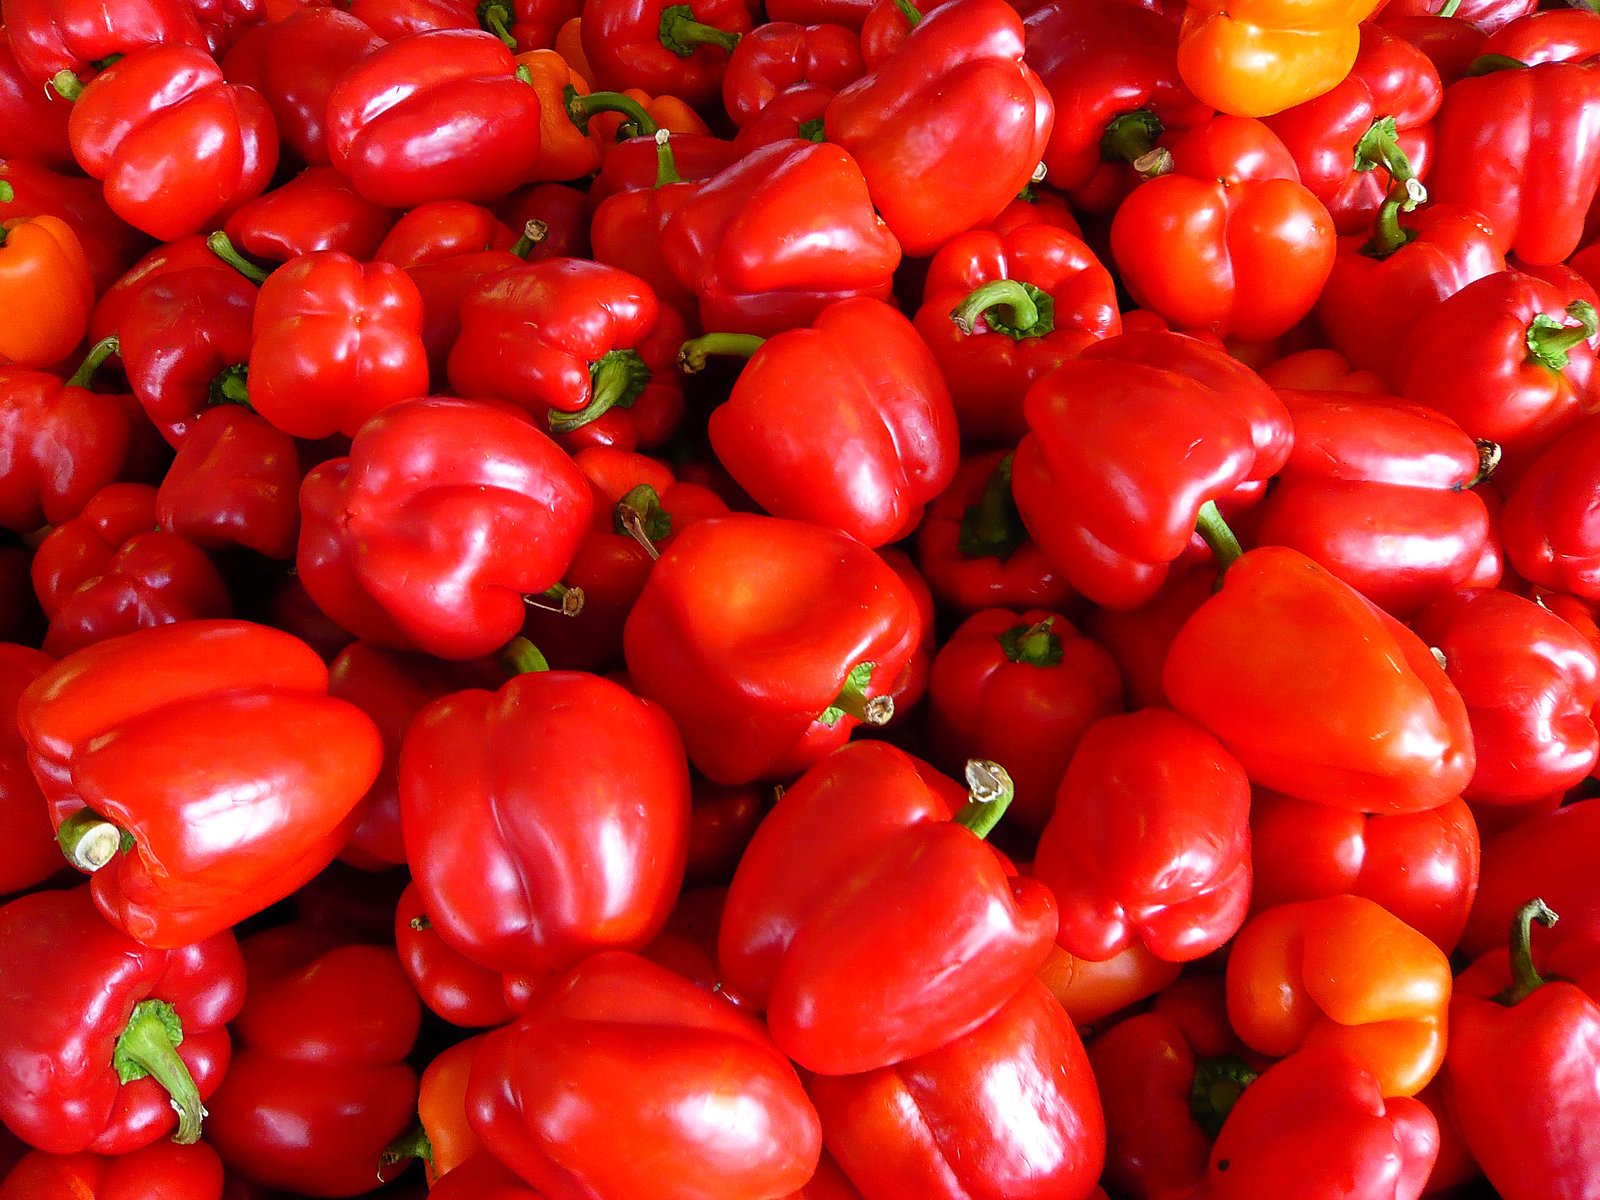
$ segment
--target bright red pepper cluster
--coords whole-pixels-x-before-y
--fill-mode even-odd
[[[0,0],[0,1200],[266,1200],[367,1195],[445,1200],[1237,1200],[1600,1199],[1600,14],[1523,0],[559,0]]]

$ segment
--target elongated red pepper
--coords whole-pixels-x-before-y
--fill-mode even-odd
[[[180,1143],[199,1139],[204,1106],[230,1064],[227,1024],[244,1004],[245,969],[234,936],[225,930],[166,950],[143,946],[102,919],[86,888],[32,893],[0,907],[0,1075],[0,1113],[8,1127],[36,1147],[57,1154],[130,1152],[174,1133]]]
[[[308,646],[288,634],[238,621],[192,621],[145,630],[86,648],[39,677],[23,696],[17,716],[65,851],[79,869],[94,871],[94,901],[108,921],[149,946],[168,949],[208,937],[290,894],[330,862],[348,834],[347,818],[378,770],[382,745],[370,721],[352,706],[327,696],[327,669]]]
[[[842,533],[777,518],[738,514],[700,521],[678,536],[656,565],[623,630],[625,658],[638,693],[663,705],[679,725],[691,762],[713,781],[730,784],[781,778],[798,772],[844,742],[860,721],[882,724],[893,715],[891,693],[921,637],[913,596],[897,574],[873,552]],[[740,595],[742,603],[730,608],[725,598]]]

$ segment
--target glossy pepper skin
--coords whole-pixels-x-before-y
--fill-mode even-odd
[[[1600,416],[1590,415],[1578,420],[1535,457],[1508,495],[1501,526],[1507,558],[1518,574],[1535,585],[1592,600],[1600,597],[1600,532],[1588,501],[1600,470]]]
[[[1161,959],[1186,962],[1205,956],[1229,941],[1244,922],[1250,896],[1249,782],[1242,768],[1214,737],[1190,720],[1162,708],[1103,718],[1084,732],[1058,790],[1053,813],[1041,836],[1032,873],[1055,893],[1061,910],[1056,941],[1075,957],[1103,962],[1139,941]]]
[[[256,935],[242,944],[247,973],[247,1001],[232,1026],[237,1045],[227,1080],[211,1101],[206,1134],[232,1172],[254,1183],[322,1197],[354,1196],[370,1191],[383,1149],[414,1116],[418,1074],[405,1060],[416,1040],[421,1018],[420,1003],[391,948],[337,941],[304,925],[286,925]]]
[[[1357,812],[1423,812],[1459,795],[1472,777],[1476,760],[1465,703],[1422,640],[1301,553],[1282,547],[1263,547],[1246,553],[1225,571],[1222,590],[1202,603],[1174,638],[1163,673],[1163,686],[1172,706],[1211,730],[1244,766],[1254,784]]]
[[[1254,916],[1237,936],[1227,967],[1227,1007],[1232,1026],[1246,1044],[1267,1055],[1284,1056],[1305,1047],[1332,1048],[1354,1056],[1375,1076],[1384,1096],[1413,1096],[1433,1078],[1443,1061],[1451,976],[1448,960],[1437,946],[1371,900],[1350,894],[1277,906]]]
[[[1600,980],[1592,947],[1564,946],[1537,956],[1531,950],[1530,923],[1555,924],[1555,915],[1537,899],[1520,910],[1512,927],[1510,949],[1490,950],[1459,976],[1450,1014],[1451,1050],[1444,1075],[1446,1092],[1467,1147],[1497,1191],[1508,1200],[1532,1200],[1537,1197],[1584,1200],[1596,1193],[1592,1169],[1600,1096],[1595,1080],[1600,1063],[1600,1006],[1594,995]]]
[[[0,1200],[35,1200],[48,1196],[72,1196],[76,1200],[148,1200],[165,1195],[182,1196],[189,1200],[221,1200],[224,1185],[222,1164],[215,1151],[203,1142],[185,1146],[170,1142],[157,1142],[124,1155],[108,1156],[85,1153],[56,1156],[33,1150],[0,1181]]]
[[[633,684],[641,695],[662,705],[678,724],[691,762],[714,782],[733,784],[792,776],[844,742],[860,719],[883,724],[893,712],[885,700],[914,654],[920,628],[911,591],[882,559],[844,534],[778,518],[736,514],[700,521],[678,536],[653,569],[624,628],[624,653]]]
[[[54,365],[69,356],[85,336],[95,291],[90,264],[76,233],[59,217],[41,215],[4,220],[0,225],[0,303],[13,315],[0,330],[0,363],[20,368],[40,368]],[[11,188],[0,179],[0,197],[9,198]]]
[[[579,672],[535,670],[518,676],[495,692],[474,689],[442,697],[421,711],[406,729],[399,766],[402,823],[408,859],[428,917],[445,941],[479,964],[512,974],[560,973],[598,950],[638,950],[664,923],[681,886],[689,823],[689,780],[681,741],[665,711],[604,678]]]
[[[1251,825],[1253,860],[1252,912],[1258,912],[1286,903],[1351,893],[1375,901],[1448,954],[1456,947],[1477,892],[1481,856],[1479,831],[1470,809],[1459,798],[1420,813],[1364,814],[1257,789],[1252,798]]]
[[[397,955],[414,989],[428,1009],[454,1026],[464,1028],[499,1027],[518,1015],[509,1002],[504,975],[474,962],[444,941],[428,916],[415,884],[409,882],[396,909],[394,931]]]
[[[902,253],[900,243],[874,211],[861,166],[842,146],[793,138],[759,147],[720,171],[675,205],[661,228],[661,249],[670,270],[698,299],[700,325],[708,330],[769,335],[806,324],[835,300],[859,296],[887,300]]]
[[[975,230],[951,238],[932,258],[915,324],[948,381],[963,440],[968,444],[1013,444],[1028,431],[1021,409],[1029,384],[1056,366],[1075,357],[1095,341],[1122,332],[1113,280],[1085,243],[1067,230],[1037,222],[1007,231]]]
[[[1016,787],[1016,795],[1006,819],[1032,832],[1042,830],[1054,809],[1060,781],[1087,730],[1100,719],[1122,711],[1122,677],[1108,650],[1085,636],[1061,614],[1034,608],[1020,613],[994,607],[973,614],[954,630],[937,652],[930,673],[929,741],[942,765],[956,771],[967,758],[993,759],[1005,765]]]
[[[1105,1125],[1094,1077],[1073,1023],[1044,986],[1031,980],[1005,1006],[977,1029],[934,1051],[896,1065],[854,1076],[816,1076],[808,1086],[822,1119],[824,1143],[865,1200],[891,1200],[911,1194],[943,1200],[1085,1200],[1094,1195],[1105,1153]]]
[[[1481,559],[1494,544],[1489,510],[1474,488],[1499,460],[1495,446],[1478,444],[1454,422],[1431,409],[1385,397],[1279,389],[1294,422],[1295,445],[1271,492],[1251,514],[1256,542],[1298,549],[1387,611],[1404,619],[1459,586],[1478,581]]]
[[[982,838],[1012,799],[1010,781],[993,762],[968,763],[969,802],[949,821],[920,821],[892,836],[831,881],[839,888],[800,923],[779,962],[767,1004],[767,1024],[779,1046],[804,1068],[819,1075],[857,1075],[928,1053],[977,1028],[1014,996],[1046,961],[1056,928],[1056,905],[1048,889],[1034,879],[1017,876]]]
[[[70,108],[54,102],[54,97],[48,89],[40,88],[23,72],[12,47],[9,33],[0,32],[0,109],[10,118],[0,135],[0,159],[21,159],[55,170],[73,171],[75,167],[66,130]]]
[[[1596,370],[1596,344],[1600,330],[1592,305],[1573,287],[1560,287],[1528,274],[1508,270],[1478,278],[1433,307],[1415,324],[1402,349],[1397,374],[1404,397],[1450,416],[1471,436],[1495,441],[1506,455],[1506,463],[1519,471],[1538,451],[1574,425],[1593,404],[1594,390],[1600,383]]]
[[[476,30],[443,30],[402,37],[357,60],[328,92],[327,143],[331,164],[349,176],[357,191],[374,202],[392,208],[406,208],[437,199],[490,200],[534,178],[540,151],[538,98],[533,88],[516,78],[511,51],[494,35]]]
[[[20,696],[31,682],[55,663],[51,656],[29,646],[0,643],[0,847],[0,896],[7,896],[43,883],[61,871],[64,865],[53,835],[48,807],[28,767],[26,745],[16,727],[15,715]]]
[[[1118,208],[1112,224],[1111,249],[1125,286],[1140,305],[1154,310],[1178,328],[1207,330],[1246,341],[1266,340],[1285,333],[1311,311],[1332,267],[1336,246],[1335,224],[1322,203],[1303,185],[1291,153],[1265,124],[1245,117],[1221,115],[1178,136],[1170,146],[1172,169],[1140,184]]]
[[[301,255],[321,251],[338,251],[366,263],[372,257],[396,219],[396,213],[363,198],[343,175],[328,166],[309,167],[298,175],[233,212],[223,230],[244,253],[275,263],[284,263]]]
[[[1276,473],[1288,456],[1292,437],[1288,412],[1271,388],[1245,366],[1195,340],[1171,333],[1129,334],[1103,341],[1034,383],[1023,404],[1030,431],[1019,446],[1012,467],[1012,491],[1025,526],[1074,589],[1104,607],[1134,608],[1155,596],[1173,563],[1189,545],[1202,505]]]
[[[160,527],[209,552],[243,547],[271,559],[286,561],[294,557],[299,525],[298,492],[302,475],[299,452],[292,438],[244,406],[224,403],[203,414],[189,429],[157,491],[155,515]]]
[[[232,616],[232,603],[224,579],[204,552],[178,535],[156,527],[156,491],[148,484],[113,484],[94,496],[78,516],[52,530],[40,545],[31,567],[35,590],[50,623],[43,646],[57,657],[108,638],[172,622]]]
[[[571,460],[518,410],[493,402],[434,397],[393,405],[364,426],[353,441],[349,458],[329,460],[308,474],[301,490],[302,530],[297,558],[301,578],[320,607],[354,634],[380,643],[461,661],[491,653],[515,635],[521,626],[525,596],[556,585],[587,529],[592,501],[584,477]]]
[[[173,1134],[184,1143],[198,1141],[204,1101],[214,1092],[229,1064],[230,1044],[226,1023],[238,1013],[244,1001],[245,969],[233,934],[223,931],[170,950],[141,946],[100,918],[86,888],[31,893],[0,908],[0,1069],[6,1080],[0,1111],[8,1127],[33,1146],[54,1154],[124,1154]]]
[[[1463,204],[1484,213],[1495,232],[1498,248],[1536,266],[1564,261],[1581,243],[1586,215],[1600,187],[1600,162],[1588,151],[1600,130],[1600,69],[1587,62],[1543,62],[1523,69],[1507,68],[1463,79],[1448,87],[1437,121],[1438,161],[1428,183],[1437,200]]]
[[[721,91],[724,109],[736,126],[745,127],[778,96],[803,84],[834,93],[864,75],[867,67],[862,59],[859,34],[838,23],[801,24],[773,19],[744,35],[729,57],[727,70],[723,77]]]
[[[93,64],[113,55],[126,55],[142,47],[176,45],[205,50],[206,43],[196,15],[196,6],[188,0],[161,0],[157,3],[103,4],[54,0],[6,0],[0,11],[0,22],[5,26],[19,65],[35,85],[45,85],[60,71],[84,72]]]
[[[351,705],[327,697],[327,669],[310,648],[289,634],[240,621],[189,621],[115,638],[80,651],[39,677],[24,694],[17,717],[63,844],[76,846],[80,867],[94,870],[94,902],[110,923],[152,948],[172,948],[211,936],[288,895],[330,862],[348,834],[348,815],[377,772],[382,748],[371,722]],[[123,836],[134,844],[119,854]]]
[[[461,302],[461,332],[449,354],[450,385],[459,394],[500,399],[522,407],[553,436],[630,448],[658,446],[675,429],[682,410],[681,377],[674,368],[677,351],[688,331],[682,319],[640,278],[617,268],[578,258],[556,257],[486,276],[468,289]]]
[[[1439,1128],[1433,1114],[1417,1099],[1385,1095],[1375,1074],[1354,1057],[1331,1048],[1301,1050],[1265,1072],[1240,1096],[1211,1150],[1205,1193],[1216,1200],[1261,1200],[1281,1194],[1286,1179],[1295,1179],[1296,1193],[1310,1200],[1418,1200],[1439,1153]]]
[[[825,110],[825,134],[859,162],[875,206],[908,255],[927,256],[956,234],[992,221],[1029,182],[1042,158],[1055,111],[1049,91],[1023,59],[1024,33],[1021,17],[1001,0],[956,0],[930,12],[893,55],[837,95]],[[980,173],[970,169],[974,153],[982,151],[986,166]]]
[[[754,24],[754,5],[748,0],[695,0],[687,4],[669,4],[664,0],[599,0],[584,5],[580,32],[583,51],[599,88],[616,91],[637,87],[653,95],[671,95],[699,108],[718,98],[731,51]]]
[[[842,531],[874,549],[907,536],[921,520],[926,504],[942,492],[954,476],[959,453],[956,414],[938,365],[911,323],[889,304],[872,298],[840,300],[822,311],[806,329],[787,330],[760,344],[742,371],[728,399],[711,413],[708,429],[713,451],[735,480],[767,513]]]
[[[469,1121],[484,1145],[549,1200],[648,1194],[668,1200],[764,1200],[787,1195],[805,1184],[816,1169],[821,1147],[817,1115],[792,1068],[759,1022],[712,993],[636,956],[615,952],[592,956],[565,976],[546,999],[518,1023],[489,1034],[472,1066],[467,1093]],[[615,1153],[620,1138],[632,1149],[626,1156]]]
[[[271,274],[262,286],[254,316],[249,388],[250,405],[274,426],[296,438],[317,439],[340,433],[352,437],[369,418],[395,402],[427,394],[428,372],[422,336],[422,297],[406,273],[390,263],[361,263],[346,254],[330,250],[303,254]]]
[[[1600,803],[1585,798],[1551,811],[1532,814],[1485,843],[1478,892],[1461,941],[1461,952],[1475,957],[1505,944],[1506,930],[1531,895],[1540,895],[1562,918],[1548,938],[1554,941],[1589,941],[1600,932],[1600,909],[1586,873],[1600,839]]]
[[[1477,753],[1477,768],[1463,798],[1478,804],[1517,804],[1568,791],[1592,772],[1600,755],[1600,737],[1595,730],[1594,711],[1600,700],[1600,656],[1582,633],[1535,601],[1498,589],[1459,590],[1429,605],[1412,624],[1417,634],[1444,653],[1446,670],[1467,706]]]
[[[10,158],[0,163],[0,182],[10,183],[16,193],[10,201],[0,201],[0,222],[26,217],[49,215],[63,220],[77,235],[87,257],[96,289],[106,289],[150,247],[149,239],[110,212],[99,184],[76,173],[62,174],[28,160]]]
[[[86,173],[104,182],[106,200],[114,212],[136,228],[165,242],[214,226],[236,208],[265,190],[278,164],[278,137],[270,108],[258,92],[226,83],[220,67],[202,50],[180,45],[161,45],[132,54],[100,73],[75,103],[68,127],[75,156]]]

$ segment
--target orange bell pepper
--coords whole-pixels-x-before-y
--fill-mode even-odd
[[[0,311],[7,315],[0,323],[0,362],[28,368],[48,367],[66,359],[84,339],[95,302],[95,290],[89,262],[77,236],[65,222],[50,215],[0,222]],[[0,202],[10,201],[12,188],[0,180]]]
[[[563,182],[582,178],[598,170],[606,144],[606,135],[593,124],[576,122],[570,115],[565,103],[566,90],[570,87],[581,97],[591,92],[589,82],[555,49],[540,49],[516,55],[517,74],[534,88],[539,97],[541,150],[533,182]]]
[[[1414,1096],[1434,1077],[1443,1062],[1452,977],[1448,959],[1436,945],[1373,901],[1356,895],[1341,895],[1269,908],[1246,924],[1234,944],[1226,972],[1227,1008],[1234,1029],[1247,1046],[1278,1058],[1305,1047],[1326,1047],[1349,1053],[1377,1077],[1384,1097]]]

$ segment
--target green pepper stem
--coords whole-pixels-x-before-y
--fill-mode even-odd
[[[514,12],[501,0],[486,0],[477,7],[477,17],[481,28],[495,35],[515,54],[517,50],[516,38],[509,32],[508,23],[514,19]]]
[[[727,355],[749,358],[761,346],[765,339],[756,335],[731,333],[709,333],[687,341],[681,347],[677,357],[678,366],[683,372],[692,374],[704,370],[709,356],[714,355]]]
[[[519,635],[507,643],[500,653],[501,663],[514,675],[545,672],[550,670],[548,660],[530,639]],[[413,922],[413,929],[417,927]]]
[[[248,364],[241,363],[226,368],[215,376],[209,386],[208,403],[212,406],[231,404],[254,410],[249,402],[248,383]]]
[[[1462,0],[1447,0],[1436,16],[1443,18],[1450,18],[1455,16],[1460,7]]]
[[[94,375],[109,357],[120,352],[119,338],[115,335],[111,335],[100,340],[91,347],[82,363],[68,380],[68,386],[79,388],[86,388],[90,386]]]
[[[207,237],[207,246],[213,253],[248,279],[259,285],[267,278],[268,272],[245,259],[233,245],[225,232],[217,231]]]
[[[961,520],[957,544],[958,551],[966,558],[992,557],[1004,561],[1026,541],[1026,534],[1011,491],[1012,454],[1007,454],[997,464],[977,502],[968,507]]]
[[[998,763],[988,760],[971,759],[965,765],[965,779],[969,792],[969,800],[952,818],[954,823],[964,826],[981,839],[986,839],[1008,809],[1014,797],[1014,784],[1008,772]]]
[[[701,45],[718,46],[730,55],[740,40],[740,34],[724,30],[695,20],[689,4],[679,4],[663,9],[659,31],[659,39],[662,45],[680,57],[689,58]]]
[[[69,862],[82,871],[94,873],[108,865],[123,848],[124,830],[87,808],[83,808],[64,819],[57,830],[57,842]]]
[[[907,22],[911,29],[915,29],[923,19],[923,13],[909,0],[895,0],[896,7]]]
[[[1504,70],[1527,69],[1529,64],[1509,56],[1500,54],[1485,54],[1474,59],[1469,63],[1465,73],[1470,77],[1476,77],[1494,73]]]
[[[1596,336],[1600,331],[1600,321],[1593,306],[1584,301],[1573,301],[1565,310],[1569,317],[1579,322],[1579,326],[1567,326],[1547,314],[1541,313],[1536,315],[1529,327],[1526,340],[1530,355],[1533,360],[1555,371],[1563,370],[1569,363],[1567,351]]]
[[[1009,662],[1046,668],[1058,665],[1064,656],[1060,637],[1053,632],[1054,616],[1048,616],[1031,626],[1018,624],[996,636]]]
[[[547,422],[553,434],[569,433],[597,419],[613,408],[627,409],[633,405],[653,378],[651,371],[636,350],[611,350],[590,367],[591,398],[583,408],[575,412],[550,411]]]
[[[1237,1057],[1230,1055],[1198,1061],[1190,1092],[1190,1111],[1196,1122],[1213,1139],[1217,1136],[1229,1113],[1245,1089],[1258,1078],[1258,1073]]]
[[[660,127],[639,102],[619,92],[602,91],[581,95],[570,83],[563,91],[564,108],[569,118],[580,131],[587,136],[590,119],[598,112],[612,112],[622,114],[626,119],[625,123],[634,126],[638,136],[655,137]]]
[[[1019,341],[1026,338],[1041,337],[1053,331],[1053,298],[1037,286],[1010,279],[1001,279],[988,282],[973,290],[949,316],[962,334],[973,335],[978,318],[982,317],[990,329]]]
[[[0,203],[9,203],[15,200],[15,194],[13,186],[8,182],[4,180],[0,180]]]
[[[434,1161],[431,1143],[419,1118],[405,1131],[388,1144],[380,1155],[380,1179],[384,1178],[381,1168],[419,1159],[432,1166]]]
[[[578,586],[570,586],[559,583],[539,594],[525,594],[523,598],[525,605],[546,611],[554,612],[569,617],[576,617],[581,613],[584,606],[585,597],[583,589]]]
[[[1393,116],[1376,118],[1356,144],[1354,151],[1354,169],[1360,173],[1383,167],[1395,182],[1402,183],[1415,178],[1415,172],[1399,142],[1398,124]],[[1426,198],[1425,193],[1413,200],[1412,208]]]
[[[866,690],[870,685],[872,672],[877,664],[869,661],[856,664],[847,674],[840,691],[831,704],[817,719],[827,726],[833,726],[844,716],[848,715],[865,724],[880,726],[892,719],[895,711],[894,699],[890,695],[866,696]]]
[[[1478,456],[1478,467],[1473,477],[1462,486],[1461,490],[1468,490],[1491,478],[1498,467],[1502,457],[1502,447],[1497,443],[1487,439],[1475,439]]]
[[[1121,162],[1132,164],[1155,150],[1158,138],[1165,130],[1165,126],[1152,110],[1141,109],[1119,115],[1108,123],[1100,141],[1101,158],[1108,162]]]
[[[656,129],[653,136],[657,147],[657,174],[653,187],[658,189],[669,184],[683,182],[676,167],[675,156],[670,144],[670,131],[664,128]]]
[[[1509,1007],[1519,1004],[1547,982],[1539,973],[1533,961],[1531,945],[1531,925],[1536,921],[1548,928],[1553,927],[1560,918],[1541,899],[1535,898],[1518,909],[1512,920],[1510,936],[1510,962],[1512,978],[1512,986],[1494,998],[1497,1002]]]
[[[64,69],[56,73],[49,82],[49,86],[63,99],[69,102],[74,102],[81,97],[85,86],[74,71]]]
[[[1416,232],[1400,224],[1400,215],[1403,210],[1407,211],[1407,192],[1402,188],[1392,190],[1380,207],[1375,222],[1373,235],[1361,249],[1361,254],[1380,260],[1385,259],[1403,247],[1415,238]]]
[[[826,140],[825,121],[821,116],[801,123],[797,129],[797,136],[815,143],[821,143]]]
[[[520,238],[510,247],[510,253],[525,260],[535,247],[542,243],[548,235],[549,229],[546,223],[537,219],[531,219],[525,222]]]
[[[662,507],[658,493],[649,484],[640,484],[631,489],[618,501],[613,512],[613,525],[618,532],[630,537],[644,549],[653,561],[658,561],[662,554],[656,545],[656,539],[668,536],[671,531],[671,516]]]
[[[176,1051],[183,1039],[181,1023],[172,1005],[160,1000],[145,1000],[135,1006],[128,1023],[115,1045],[113,1065],[124,1083],[149,1076],[165,1089],[178,1116],[178,1129],[172,1140],[185,1146],[199,1140],[206,1111],[191,1073]]]
[[[1207,500],[1200,508],[1195,528],[1211,550],[1218,564],[1219,570],[1224,572],[1244,553],[1236,537],[1226,523],[1214,501]]]

